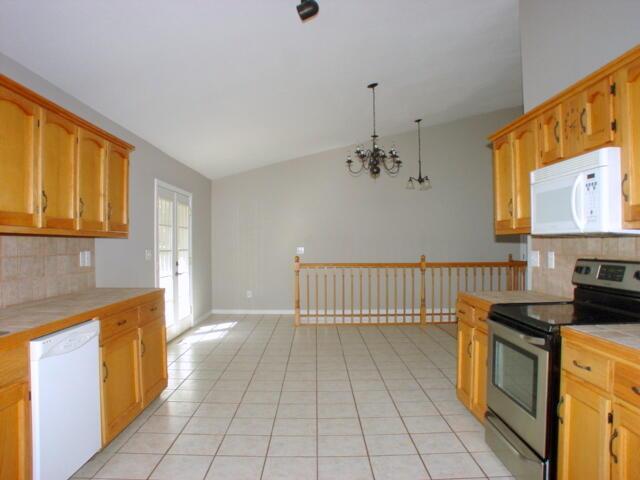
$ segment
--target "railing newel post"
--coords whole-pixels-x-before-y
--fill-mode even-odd
[[[300,257],[295,255],[294,262],[294,322],[295,326],[300,326]]]

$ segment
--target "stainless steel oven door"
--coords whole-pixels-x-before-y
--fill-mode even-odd
[[[546,450],[548,387],[550,352],[544,349],[544,338],[530,336],[496,322],[489,320],[489,356],[487,394],[487,406],[535,451],[544,459],[548,456]]]

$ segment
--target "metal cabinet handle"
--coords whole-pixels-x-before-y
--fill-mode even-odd
[[[580,114],[580,125],[583,133],[586,133],[587,129],[586,126],[584,122],[586,114],[586,108],[587,107],[583,108]]]
[[[472,341],[469,341],[469,343],[467,347],[467,352],[469,357],[472,357],[471,349],[472,345]]]
[[[590,372],[592,370],[591,366],[587,365],[584,365],[575,360],[573,360],[572,364],[576,367]]]
[[[635,394],[640,395],[640,387],[638,386],[632,386],[631,389]]]
[[[158,307],[156,306],[153,307],[149,310],[152,312],[153,312],[157,311]]]
[[[103,379],[103,383],[106,383],[107,380],[109,375],[109,371],[106,362],[103,361],[102,365],[103,365],[104,374]]]
[[[625,182],[628,186],[628,182],[629,178],[627,173],[625,173],[621,183],[621,191],[625,201],[626,202],[628,203],[629,199],[629,195],[628,190],[626,193],[625,190]]]
[[[48,198],[45,190],[42,190],[42,213],[45,213],[47,209],[48,205]]]
[[[618,436],[618,432],[615,428],[610,439],[609,446],[609,452],[615,464],[616,463],[617,465],[618,461],[618,457],[613,451],[613,445],[614,441]]]
[[[556,412],[560,424],[562,424],[564,423],[564,419],[563,418],[560,414],[560,410],[562,405],[564,402],[564,398],[565,397],[561,396],[557,405]]]
[[[107,209],[108,212],[107,215],[108,220],[111,220],[112,214],[112,207],[111,202],[108,202]]]
[[[79,217],[82,218],[84,211],[84,206],[85,206],[84,202],[82,198],[80,198],[79,201]]]
[[[559,121],[556,121],[553,132],[556,143],[560,143],[559,129],[560,123],[559,125]]]
[[[126,318],[125,320],[120,320],[122,321],[117,322],[117,326],[121,326],[126,324],[127,322]]]
[[[458,313],[462,315],[466,315],[466,311],[461,309],[460,310],[459,308]]]
[[[146,352],[146,348],[145,344],[143,340],[141,340],[141,357],[145,357],[144,356]]]
[[[512,218],[513,216],[513,198],[511,198],[509,199],[508,208],[509,214]]]

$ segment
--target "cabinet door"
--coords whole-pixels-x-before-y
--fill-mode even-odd
[[[472,369],[471,368],[472,356],[472,326],[458,317],[458,339],[457,358],[458,362],[457,377],[457,395],[461,402],[467,406],[470,405]]]
[[[512,135],[514,175],[515,191],[515,212],[514,225],[516,230],[521,233],[528,233],[531,228],[530,173],[537,168],[538,162],[538,144],[536,124],[533,120],[513,131]]]
[[[562,108],[561,104],[545,112],[537,119],[539,136],[540,158],[541,165],[548,165],[563,159]]]
[[[141,376],[143,404],[145,406],[167,387],[167,364],[166,341],[166,330],[164,316],[147,323],[140,328],[141,354]]]
[[[606,480],[610,478],[609,453],[608,448],[609,444],[610,426],[608,422],[608,415],[611,411],[611,401],[594,388],[590,387],[563,371],[562,375],[561,396],[559,408],[558,475],[559,480],[575,480],[591,478]]]
[[[494,141],[493,151],[494,165],[494,184],[495,230],[497,234],[513,233],[513,219],[514,209],[513,186],[513,163],[511,145],[508,135]]]
[[[610,449],[612,464],[612,478],[615,480],[623,480],[640,479],[640,411],[616,404],[614,407],[612,436],[610,440]]]
[[[613,108],[611,92],[610,90],[612,82],[610,77],[606,77],[593,84],[584,91],[583,98],[584,103],[580,113],[579,121],[582,138],[582,146],[584,150],[588,150],[603,146],[613,141],[614,135],[614,130],[612,129],[613,115]]]
[[[39,110],[36,105],[26,100],[4,87],[0,87],[0,225],[6,226],[37,227],[36,178],[36,162],[38,147],[38,138],[37,131]]]
[[[618,91],[617,99],[619,107],[619,111],[622,142],[622,191],[624,206],[624,219],[628,228],[640,228],[640,222],[640,58],[622,68],[616,75],[616,83]]]
[[[569,98],[562,104],[563,118],[563,150],[565,157],[570,158],[583,152],[583,139],[582,130],[580,125],[581,113],[584,103],[582,92]]]
[[[102,430],[103,444],[107,443],[125,427],[138,414],[142,407],[140,384],[139,341],[138,329],[134,329],[106,342],[101,348],[101,359],[103,372],[101,396],[102,400]]]
[[[488,334],[477,327],[472,331],[472,382],[470,406],[471,410],[478,419],[483,422],[485,417],[486,409],[487,364],[488,348]]]
[[[75,125],[59,116],[45,110],[42,117],[41,136],[42,147],[41,160],[42,183],[41,194],[42,227],[65,229],[74,229],[74,223],[76,146],[77,141]]]
[[[20,383],[0,388],[0,480],[24,480],[30,478],[31,464],[29,389],[27,383]]]
[[[129,165],[128,152],[113,145],[111,145],[109,149],[107,164],[107,212],[108,230],[115,232],[128,232],[128,183]]]
[[[105,171],[106,145],[103,139],[79,128],[78,139],[78,160],[77,164],[78,170],[78,204],[77,208],[78,228],[85,231],[103,231],[105,227],[105,207],[104,203],[105,197]]]

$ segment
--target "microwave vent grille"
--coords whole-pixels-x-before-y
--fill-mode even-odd
[[[620,161],[620,147],[607,147],[584,154],[574,158],[568,159],[546,167],[531,172],[531,181],[535,183],[565,175],[582,172],[589,169],[610,165],[613,162]]]

